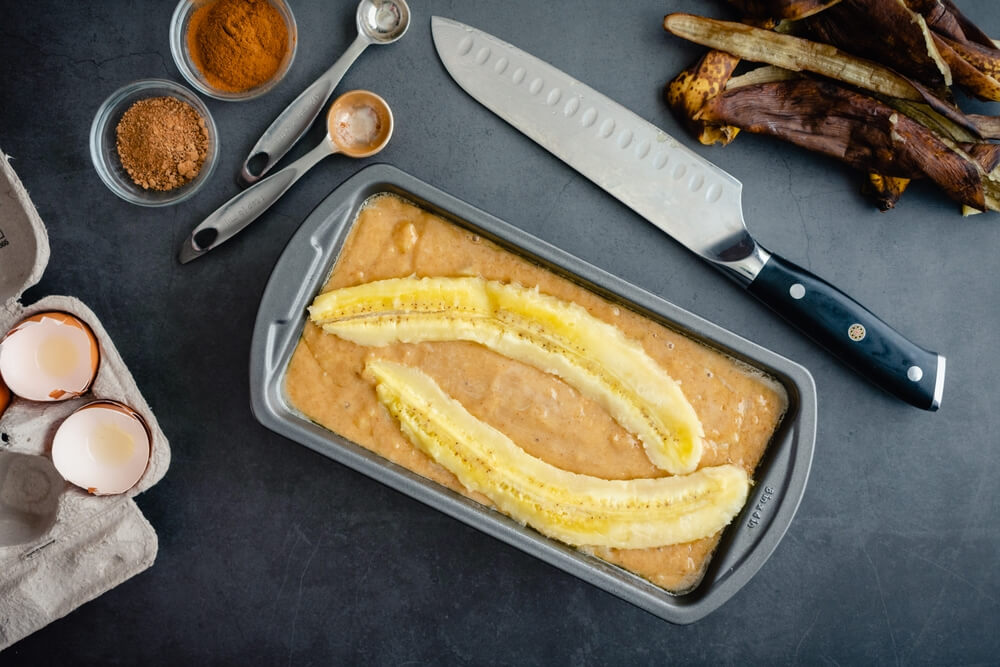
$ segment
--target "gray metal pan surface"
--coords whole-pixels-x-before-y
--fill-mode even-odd
[[[339,186],[311,212],[289,242],[277,262],[263,294],[253,333],[250,363],[251,404],[254,415],[265,427],[354,469],[671,622],[685,624],[701,619],[735,594],[766,562],[787,530],[802,497],[810,469],[816,434],[816,396],[814,380],[805,368],[597,268],[391,166],[379,164],[365,168]],[[789,396],[789,408],[755,475],[755,484],[744,510],[727,529],[701,583],[691,592],[677,596],[626,570],[548,538],[495,511],[420,476],[310,421],[290,405],[283,390],[285,372],[306,321],[306,309],[330,274],[361,206],[370,196],[386,192],[396,194],[602,296],[769,374],[784,386]]]

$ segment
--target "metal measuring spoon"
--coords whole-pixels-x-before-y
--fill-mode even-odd
[[[391,138],[394,121],[391,110],[385,100],[370,91],[356,90],[343,94],[333,102],[327,115],[327,135],[323,142],[291,164],[240,193],[221,206],[196,227],[180,249],[178,258],[181,263],[187,263],[217,247],[240,232],[269,208],[303,175],[323,158],[339,153],[355,158],[371,157],[383,149]]]
[[[282,111],[260,138],[242,165],[241,178],[247,183],[254,183],[265,175],[306,132],[319,115],[330,96],[352,64],[370,44],[388,44],[396,41],[404,35],[410,23],[410,13],[405,0],[361,0],[356,13],[357,37],[340,58],[321,76]]]

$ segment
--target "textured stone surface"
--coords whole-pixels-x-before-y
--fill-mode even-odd
[[[943,410],[933,415],[905,406],[864,383],[706,265],[473,101],[452,82],[438,62],[430,37],[430,13],[449,16],[489,31],[564,69],[691,144],[661,103],[660,87],[699,50],[662,35],[661,15],[671,10],[724,12],[721,6],[694,0],[556,3],[527,1],[413,3],[414,25],[401,43],[366,51],[338,89],[370,88],[392,104],[399,128],[380,160],[392,163],[617,275],[808,366],[817,380],[820,414],[813,473],[798,515],[772,559],[731,602],[695,626],[675,627],[267,431],[255,423],[248,408],[247,355],[258,297],[283,244],[314,205],[362,164],[332,157],[317,167],[251,230],[207,257],[182,267],[174,259],[178,245],[198,221],[237,191],[232,179],[246,152],[280,109],[341,53],[353,37],[353,2],[292,1],[301,31],[299,53],[287,79],[264,98],[239,104],[206,100],[222,133],[223,155],[212,183],[189,202],[156,211],[118,201],[100,182],[90,163],[86,138],[100,101],[124,83],[147,76],[180,79],[167,47],[172,2],[0,3],[0,139],[48,226],[53,256],[41,283],[25,295],[28,303],[46,294],[73,294],[92,307],[107,328],[174,446],[170,473],[137,501],[161,538],[156,566],[11,648],[3,661],[43,664],[60,660],[161,663],[212,657],[219,663],[446,662],[457,663],[710,662],[966,663],[995,661],[1000,651],[1000,532],[993,509],[1000,503],[1000,417],[995,407],[1000,217],[961,218],[954,205],[926,186],[913,187],[893,213],[880,214],[857,195],[858,177],[837,164],[765,138],[742,137],[729,148],[696,148],[743,180],[746,218],[761,242],[841,287],[918,342],[950,358]],[[1000,13],[991,0],[957,2],[990,33],[1000,37]],[[323,131],[314,127],[296,156],[318,141]]]

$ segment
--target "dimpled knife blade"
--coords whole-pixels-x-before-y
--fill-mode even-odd
[[[450,19],[432,17],[432,32],[437,52],[449,74],[472,97],[685,246],[743,285],[747,290],[873,383],[908,403],[929,411],[940,407],[945,373],[945,357],[914,344],[844,293],[804,269],[763,248],[750,236],[743,221],[741,183],[636,114],[549,64],[489,34]]]

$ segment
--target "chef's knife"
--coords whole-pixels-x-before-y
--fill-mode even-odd
[[[804,269],[763,248],[749,235],[743,220],[740,182],[634,113],[554,67],[490,35],[450,19],[432,17],[432,31],[436,49],[449,74],[471,96],[678,241],[744,286],[747,290],[876,385],[917,407],[934,411],[940,406],[945,373],[945,357],[917,346],[851,298]]]

